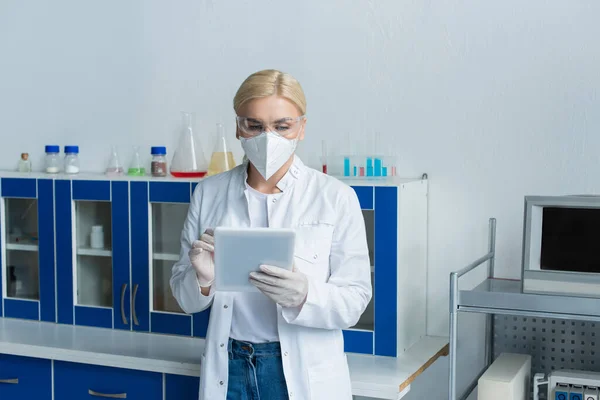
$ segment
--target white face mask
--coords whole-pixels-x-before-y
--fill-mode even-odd
[[[267,180],[286,163],[295,151],[297,143],[297,139],[287,139],[274,132],[268,131],[251,138],[240,138],[242,147],[246,155],[250,161],[263,177]]]

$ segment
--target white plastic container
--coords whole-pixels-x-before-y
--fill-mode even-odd
[[[103,226],[99,225],[94,225],[96,226],[92,226],[91,235],[91,248],[98,249],[104,249],[104,237]]]

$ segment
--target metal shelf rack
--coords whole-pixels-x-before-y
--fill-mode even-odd
[[[489,250],[487,254],[460,270],[450,274],[450,349],[449,359],[450,363],[449,380],[449,400],[463,400],[470,396],[477,385],[477,381],[493,360],[494,336],[494,315],[505,315],[554,319],[588,321],[600,322],[600,299],[577,297],[523,293],[521,281],[498,279],[494,278],[496,223],[495,219],[490,219],[489,226]],[[486,336],[485,365],[465,391],[459,396],[456,385],[458,323],[458,315],[461,312],[486,314]],[[459,278],[487,263],[488,273],[488,278],[472,290],[459,290]]]

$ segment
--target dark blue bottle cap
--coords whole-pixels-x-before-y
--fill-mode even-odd
[[[151,155],[166,155],[166,147],[162,146],[155,146],[151,147]]]
[[[79,153],[79,149],[78,146],[65,146],[64,148],[64,152],[67,153]]]
[[[60,147],[57,145],[46,145],[45,148],[45,152],[48,153],[59,153],[60,151]]]

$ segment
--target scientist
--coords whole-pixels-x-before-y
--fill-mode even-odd
[[[287,399],[314,400],[348,400],[352,398],[350,377],[344,350],[342,331],[356,324],[372,296],[369,259],[364,221],[356,194],[350,187],[331,177],[306,167],[294,153],[298,142],[304,139],[306,120],[306,100],[300,84],[291,75],[274,70],[264,70],[249,76],[238,89],[233,102],[237,118],[237,136],[246,154],[244,163],[230,171],[202,180],[195,189],[181,237],[181,258],[174,266],[170,284],[174,295],[182,309],[188,313],[198,313],[212,305],[204,355],[201,363],[200,400],[278,400]],[[211,231],[218,226],[293,228],[296,234],[294,269],[290,271],[270,266],[260,266],[260,272],[250,273],[249,280],[263,293],[243,293],[215,292],[211,286],[215,278],[213,255],[215,243]]]

